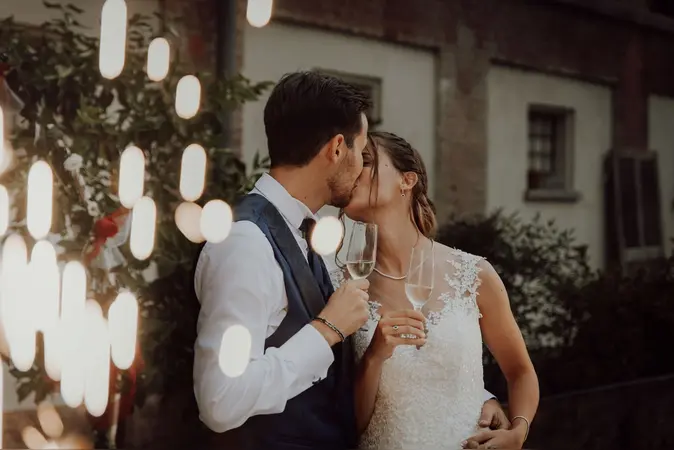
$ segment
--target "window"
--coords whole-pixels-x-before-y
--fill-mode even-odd
[[[604,175],[606,208],[605,225],[607,233],[607,264],[617,264],[626,268],[659,259],[664,256],[660,203],[660,188],[657,156],[655,152],[621,153],[613,151],[607,156]]]
[[[572,169],[573,121],[574,115],[572,110],[554,107],[537,105],[529,107],[528,116],[528,144],[527,199],[532,201],[539,200],[572,201],[577,200],[577,195],[572,192]]]
[[[367,93],[370,97],[372,101],[372,108],[366,114],[368,121],[370,130],[374,130],[382,122],[381,107],[382,96],[381,91],[383,81],[379,78],[367,76],[350,74],[331,70],[316,69],[329,75],[337,77],[352,85],[353,85]]]

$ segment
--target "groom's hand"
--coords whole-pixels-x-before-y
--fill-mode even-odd
[[[495,399],[490,399],[483,404],[481,415],[479,422],[479,427],[484,428],[489,428],[493,430],[500,429],[510,429],[511,425],[499,402]]]
[[[367,322],[369,315],[368,301],[369,297],[366,291],[369,287],[369,282],[366,278],[359,280],[351,280],[341,285],[330,298],[326,306],[318,316],[339,330],[344,337],[351,335],[360,328]],[[341,341],[340,335],[328,325],[318,321],[314,321],[313,324],[326,339],[331,346]]]

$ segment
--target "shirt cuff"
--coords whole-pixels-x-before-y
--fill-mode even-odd
[[[483,393],[484,399],[483,403],[484,402],[485,403],[490,400],[496,400],[498,401],[497,397],[493,395],[493,394],[486,390],[484,390],[484,395]]]
[[[318,382],[327,376],[328,369],[334,360],[334,355],[330,346],[326,340],[318,330],[310,324],[307,324],[278,349],[284,359],[292,363],[295,369],[299,379],[304,379],[307,384]]]

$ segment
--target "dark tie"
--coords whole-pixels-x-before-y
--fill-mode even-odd
[[[331,282],[324,262],[321,256],[314,251],[310,243],[310,237],[316,222],[313,218],[305,218],[300,227],[302,234],[308,245],[307,252],[307,257],[308,263],[316,280],[320,287],[326,301],[335,292]]]

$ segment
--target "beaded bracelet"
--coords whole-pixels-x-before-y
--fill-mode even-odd
[[[316,317],[315,320],[320,322],[324,324],[337,334],[342,342],[346,341],[345,340],[345,337],[341,331],[334,325],[332,323],[321,317]]]

